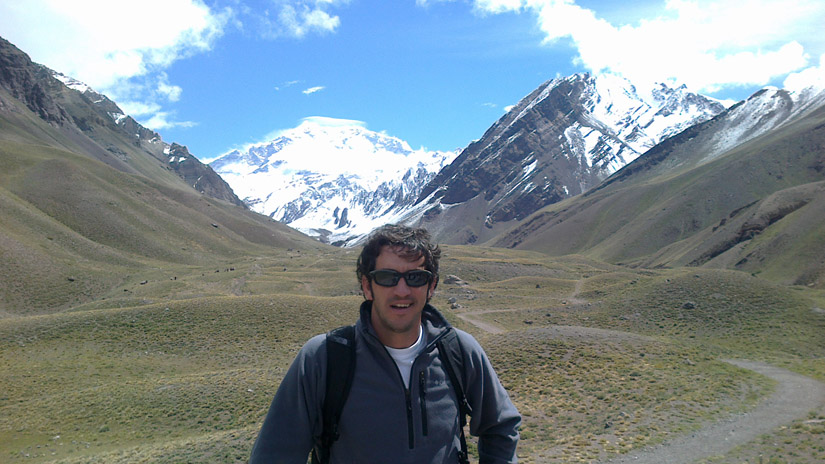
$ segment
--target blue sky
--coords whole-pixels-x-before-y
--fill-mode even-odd
[[[722,99],[740,100],[766,85],[791,88],[825,82],[822,58],[825,53],[825,2],[763,0],[622,2],[554,0],[147,0],[138,3],[112,0],[29,0],[0,3],[0,35],[27,52],[35,61],[83,81],[114,99],[127,113],[161,134],[165,141],[185,144],[195,156],[207,161],[235,147],[265,140],[281,130],[297,126],[304,118],[320,116],[361,121],[367,128],[404,139],[414,148],[449,150],[463,147],[480,136],[512,105],[547,80],[580,72],[615,72],[639,83],[664,82],[687,85],[692,90]]]

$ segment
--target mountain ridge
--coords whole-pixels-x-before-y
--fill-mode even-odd
[[[442,160],[436,165],[427,162],[423,170],[405,166],[380,181],[346,171],[350,166],[320,175],[318,167],[288,168],[295,151],[307,159],[320,158],[321,151],[334,158],[360,158],[352,152],[403,154],[417,153],[425,159],[434,155],[411,150],[403,141],[377,134],[337,134],[337,142],[307,143],[306,139],[329,137],[328,128],[311,129],[322,136],[311,135],[307,121],[269,141],[228,152],[209,164],[233,186],[253,209],[336,245],[354,245],[372,228],[386,222],[418,223],[433,229],[437,237],[447,243],[471,243],[490,236],[495,224],[520,220],[541,207],[587,190],[658,142],[698,121],[708,119],[722,110],[722,104],[689,92],[684,86],[673,89],[661,83],[642,92],[625,79],[610,75],[580,74],[544,82],[460,153],[435,155]],[[485,209],[484,213],[447,213],[444,221],[438,216],[444,211]],[[367,138],[369,143],[354,142],[358,147],[346,145],[360,137]],[[336,210],[347,213],[343,226]],[[460,204],[474,200],[468,209]],[[457,223],[462,230],[448,230]],[[364,159],[364,163],[375,163],[375,159]],[[527,134],[524,127],[536,129]],[[544,134],[533,136],[538,129]]]
[[[63,133],[63,137],[50,137],[53,146],[83,152],[121,171],[162,178],[167,176],[159,168],[175,174],[196,190],[243,207],[243,202],[236,196],[229,185],[181,146],[164,142],[159,134],[142,126],[130,116],[126,115],[112,100],[79,81],[31,61],[28,56],[0,36],[0,87],[10,93],[10,99],[0,99],[0,109],[5,109],[7,113],[20,115],[20,109],[15,102],[20,102],[28,109]],[[167,156],[172,148],[178,152],[178,159],[183,158],[189,161],[184,167],[181,163],[171,163]],[[132,153],[136,147],[142,154],[136,158]],[[31,135],[36,139],[41,135],[36,129]],[[142,155],[149,155],[154,161],[150,163]],[[26,132],[26,126],[18,124],[17,128]]]
[[[364,235],[383,223],[395,221],[418,197],[421,188],[445,165],[454,158],[456,153],[412,149],[407,143],[395,137],[368,130],[360,122],[327,118],[307,118],[297,127],[282,132],[271,140],[230,151],[209,164],[227,180],[253,210],[271,217],[326,242],[344,245]]]
[[[486,131],[483,137],[466,148],[451,166],[444,170],[422,191],[417,205],[431,205],[418,224],[436,227],[436,236],[448,243],[472,243],[489,239],[509,223],[520,221],[543,206],[583,193],[663,139],[696,123],[709,119],[725,109],[719,102],[688,92],[684,86],[673,90],[661,83],[646,93],[644,99],[630,82],[617,76],[577,74],[572,76],[547,81],[530,94]],[[462,224],[461,228],[442,227],[443,224]],[[438,218],[443,211],[445,219]]]
[[[144,128],[128,117],[114,118],[109,114],[117,105],[69,87],[54,77],[51,70],[31,62],[27,56],[6,41],[0,41],[0,257],[0,317],[50,313],[109,298],[130,305],[129,292],[118,288],[139,273],[156,276],[168,265],[203,265],[250,256],[271,248],[320,249],[324,246],[297,231],[244,208],[223,180],[207,169],[182,146],[163,142],[156,133]]]
[[[825,192],[822,188],[825,156],[825,90],[811,89],[796,93],[778,89],[764,89],[708,121],[692,127],[658,145],[587,193],[539,210],[529,218],[490,241],[488,245],[540,251],[553,255],[579,253],[610,262],[643,267],[703,266],[733,269],[759,274],[786,284],[825,286],[825,222]]]

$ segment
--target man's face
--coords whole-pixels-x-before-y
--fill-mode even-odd
[[[371,321],[380,341],[387,346],[395,348],[407,348],[418,340],[422,310],[435,288],[435,279],[427,285],[419,287],[410,287],[402,277],[394,287],[384,287],[370,281],[364,276],[361,283],[364,294],[367,299],[373,301],[372,308]],[[401,272],[417,269],[424,269],[424,257],[411,261],[407,257],[397,254],[400,250],[384,246],[377,258],[375,270],[389,269]]]

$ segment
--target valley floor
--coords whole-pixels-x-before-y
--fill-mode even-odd
[[[696,268],[644,270],[615,266],[579,257],[555,258],[512,250],[448,247],[442,260],[443,280],[432,302],[455,326],[473,334],[484,347],[523,418],[518,460],[525,464],[568,463],[689,463],[693,464],[792,463],[811,464],[825,461],[825,336],[825,294],[808,289],[779,286],[743,273]],[[352,270],[353,256],[345,250],[321,254],[286,250],[277,255],[229,262],[210,268],[177,266],[134,274],[104,297],[66,311],[0,318],[0,462],[66,464],[150,462],[154,464],[245,462],[276,387],[298,348],[312,335],[352,322],[361,299]]]
[[[644,447],[614,458],[585,461],[606,464],[622,464],[626,463],[643,464],[685,464],[731,462],[752,462],[738,457],[733,457],[740,448],[757,443],[761,435],[763,443],[777,438],[770,434],[776,430],[786,430],[799,423],[817,425],[825,423],[822,419],[804,420],[814,412],[825,409],[825,382],[762,362],[740,359],[721,359],[727,363],[748,370],[770,379],[776,383],[775,391],[763,399],[751,410],[731,414],[727,417],[707,422],[700,428],[657,444]],[[615,330],[571,325],[545,325],[539,330],[549,338],[562,339],[616,341],[653,341],[653,337]],[[511,311],[507,309],[483,310],[459,310],[455,316],[489,334],[503,334],[509,332],[496,316],[501,316]],[[561,300],[562,304],[557,309],[588,305],[588,301],[580,297],[585,279],[576,280],[574,290]],[[756,455],[759,463],[763,462],[763,457],[757,450]],[[821,314],[822,310],[816,306],[812,312]],[[533,324],[531,320],[523,320],[525,324]],[[771,458],[769,462],[785,462]]]

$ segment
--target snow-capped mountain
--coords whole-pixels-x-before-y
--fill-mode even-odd
[[[572,76],[548,81],[522,100],[487,131],[481,139],[471,144],[423,190],[415,211],[408,219],[426,225],[442,240],[448,243],[470,243],[490,237],[501,227],[496,225],[522,219],[540,208],[587,191],[661,141],[695,124],[710,119],[725,109],[719,102],[690,92],[684,87],[672,88],[660,83],[648,89],[637,88],[624,78],[608,75],[577,74]]]
[[[422,149],[414,150],[405,142],[397,138],[366,129],[361,122],[318,117],[305,119],[298,127],[284,131],[271,140],[226,153],[210,164],[233,188],[251,209],[285,223],[303,232],[331,243],[344,244],[405,213],[418,197],[424,185],[457,156],[457,152],[433,152]]]

